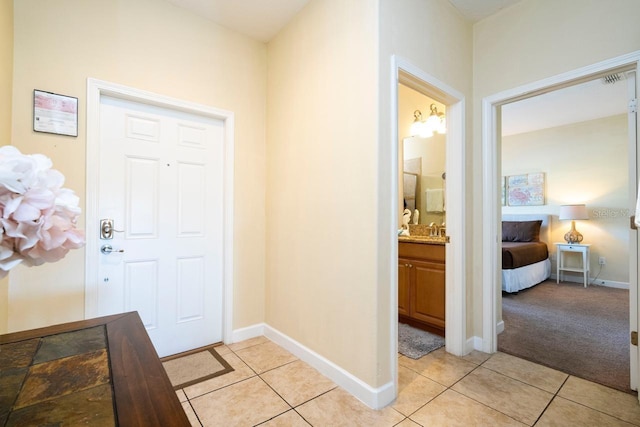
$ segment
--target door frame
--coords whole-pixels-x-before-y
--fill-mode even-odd
[[[465,118],[466,102],[463,94],[420,69],[405,58],[393,56],[391,78],[391,135],[392,139],[390,156],[392,181],[391,186],[391,227],[389,234],[391,253],[390,297],[391,361],[397,358],[398,324],[398,249],[397,229],[399,218],[398,200],[399,148],[398,111],[398,84],[402,84],[445,104],[447,113],[446,164],[447,177],[445,190],[447,207],[447,233],[450,237],[450,243],[446,245],[445,288],[446,295],[445,312],[445,350],[460,357],[472,350],[466,338],[466,235],[464,216],[465,210],[465,181],[466,177],[465,156]],[[392,378],[397,379],[397,362],[392,364]]]
[[[531,97],[564,87],[570,86],[621,70],[636,70],[636,87],[638,87],[638,69],[640,65],[640,51],[636,51],[617,57],[488,96],[482,99],[482,177],[483,199],[482,216],[483,220],[482,241],[483,260],[482,265],[482,284],[483,306],[482,327],[483,334],[482,351],[494,354],[497,350],[497,338],[498,300],[501,290],[500,254],[499,239],[501,227],[501,211],[499,190],[500,168],[499,161],[501,106],[514,101]],[[640,303],[637,284],[638,272],[638,238],[636,232],[630,239],[630,280],[636,280],[630,284],[630,301],[635,301],[630,308],[630,327],[638,331],[638,307]],[[640,353],[637,346],[632,357],[631,384],[637,387],[639,380],[638,363]],[[630,193],[637,195],[638,177],[630,178]],[[634,149],[630,156],[636,157]],[[635,204],[629,208],[635,211]]]
[[[233,301],[233,251],[234,161],[234,112],[169,97],[155,93],[92,78],[87,78],[86,177],[86,223],[85,270],[85,319],[98,316],[98,266],[99,242],[98,193],[100,129],[100,106],[102,97],[107,96],[219,120],[224,123],[223,160],[223,243],[222,330],[223,342],[228,343],[232,339]]]

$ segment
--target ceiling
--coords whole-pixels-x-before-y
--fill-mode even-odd
[[[625,84],[621,82],[604,85],[600,79],[592,82],[559,90],[503,106],[503,135],[519,133],[624,113],[626,109]],[[166,0],[175,5],[191,11],[223,26],[265,43],[272,39],[310,0]],[[476,22],[517,3],[523,0],[448,0],[469,22]]]
[[[251,37],[262,42],[269,42],[310,0],[166,0],[175,5],[187,9],[218,24]],[[448,0],[468,21],[475,22],[493,14],[502,9],[522,0]]]
[[[502,106],[502,135],[505,136],[549,128],[612,116],[626,113],[628,104],[627,83],[625,79],[612,84],[606,84],[601,78],[584,83],[557,90]],[[621,72],[620,76],[625,77]]]
[[[489,16],[503,9],[523,0],[448,0],[464,17],[472,22],[476,22]]]
[[[246,35],[259,41],[266,42],[273,38],[310,0],[166,0],[169,2],[191,11],[220,25]]]

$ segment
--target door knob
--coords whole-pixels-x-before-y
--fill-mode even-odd
[[[114,219],[100,219],[100,239],[104,240],[108,240],[113,239],[113,232],[122,232],[122,230],[115,230],[114,225]]]
[[[124,251],[124,249],[114,250],[111,245],[110,245],[106,244],[108,245],[103,245],[100,249],[103,254],[107,255],[111,253],[123,253]]]

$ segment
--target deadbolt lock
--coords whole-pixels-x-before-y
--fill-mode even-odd
[[[101,219],[100,222],[100,239],[104,240],[108,240],[113,239],[113,234],[114,230],[113,225],[113,220],[111,219]]]

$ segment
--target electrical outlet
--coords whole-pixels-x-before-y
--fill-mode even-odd
[[[599,265],[604,265],[606,264],[606,260],[605,257],[601,257],[603,256],[599,257]]]

